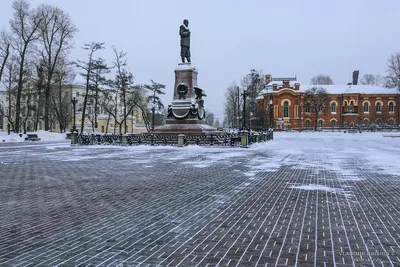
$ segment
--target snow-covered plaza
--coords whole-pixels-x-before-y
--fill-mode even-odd
[[[253,145],[249,149],[187,146],[183,148],[142,146],[126,147],[104,146],[72,146],[66,141],[0,143],[0,265],[5,266],[118,266],[307,266],[400,266],[400,137],[400,133],[289,133],[275,133],[275,141]]]

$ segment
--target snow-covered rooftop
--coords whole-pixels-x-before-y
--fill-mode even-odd
[[[299,82],[290,82],[290,87],[294,87],[294,83],[300,83],[300,88],[298,91],[290,88],[286,89],[295,92],[299,92],[303,93],[309,89],[313,87],[321,87],[326,89],[329,94],[400,94],[400,92],[395,89],[391,88],[382,87],[373,85],[303,85]],[[272,83],[277,83],[278,87],[284,84],[276,82],[271,82],[261,91],[257,99],[263,99],[262,95],[267,93],[274,94],[278,93],[280,91],[272,91]]]

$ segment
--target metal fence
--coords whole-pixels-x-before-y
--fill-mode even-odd
[[[112,134],[97,134],[79,135],[76,142],[80,145],[144,145],[166,145],[177,146],[179,135],[160,135],[148,133],[143,133],[141,134],[126,135]],[[183,145],[217,146],[241,146],[241,136],[237,134],[227,134],[188,135],[183,137]],[[256,133],[248,134],[248,144],[273,140],[273,132],[266,133]]]

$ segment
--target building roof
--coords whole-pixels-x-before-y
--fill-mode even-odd
[[[270,81],[272,82],[281,81],[285,81],[283,80],[288,81],[297,81],[297,76],[293,77],[289,77],[279,78],[275,78],[271,77]]]
[[[321,87],[326,89],[329,94],[399,94],[400,92],[398,91],[394,88],[389,88],[372,85],[319,85],[316,87]],[[315,85],[303,85],[301,86],[300,87],[300,91],[304,93],[307,89],[317,86]]]
[[[290,88],[286,89],[295,92],[305,93],[309,89],[315,86],[325,88],[329,94],[361,94],[368,95],[366,94],[393,95],[400,94],[395,88],[389,88],[372,85],[302,85],[300,82],[300,90],[294,90]],[[272,94],[276,94],[281,90],[275,91],[272,90],[272,84],[276,83],[280,86],[282,86],[282,83],[274,82],[270,82],[259,94],[257,99],[262,99],[263,97],[262,95],[267,93]],[[294,84],[299,82],[290,82],[290,86],[294,88]]]

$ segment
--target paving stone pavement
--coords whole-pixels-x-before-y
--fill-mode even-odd
[[[371,166],[365,158],[366,153],[352,152],[342,154],[334,149],[324,150],[332,141],[316,139],[311,146],[305,144],[311,140],[298,140],[304,144],[304,150],[268,149],[268,143],[248,149],[231,148],[121,147],[102,146],[84,147],[73,147],[66,143],[20,143],[0,144],[0,266],[9,266],[400,266],[400,176],[384,173]],[[369,153],[388,143],[363,144],[362,140],[352,143],[354,147],[364,145]],[[387,148],[391,155],[400,157],[400,147],[393,139]],[[304,190],[297,187],[303,185],[318,185],[317,190]]]

